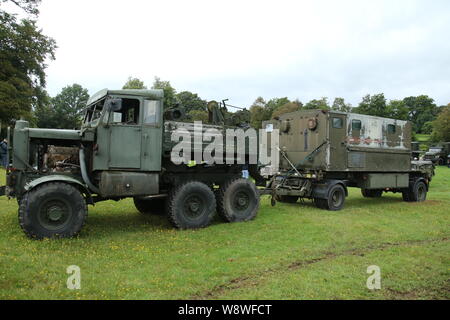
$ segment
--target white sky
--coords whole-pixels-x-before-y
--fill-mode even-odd
[[[229,98],[231,104],[248,107],[260,95],[267,99],[286,96],[292,99],[298,98],[303,102],[326,96],[332,101],[338,95],[356,106],[365,94],[385,93],[388,99],[399,99],[411,95],[428,94],[439,104],[450,103],[450,1],[443,0],[347,1],[230,1],[197,1],[81,0],[73,1],[43,0],[40,9],[39,24],[47,35],[52,36],[57,42],[56,60],[51,62],[47,70],[47,88],[52,97],[66,85],[78,83],[87,88],[91,94],[105,87],[112,89],[121,88],[129,76],[138,77],[150,87],[155,76],[168,81],[179,91],[189,90],[208,100]]]

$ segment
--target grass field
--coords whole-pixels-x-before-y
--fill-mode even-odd
[[[308,201],[304,204],[278,204],[272,208],[267,197],[263,198],[261,209],[256,220],[247,223],[227,224],[217,220],[209,229],[178,231],[171,228],[165,218],[156,216],[143,216],[136,211],[131,201],[105,202],[90,208],[88,222],[78,238],[72,239],[34,241],[26,238],[18,225],[16,201],[0,197],[0,299],[262,299],[450,299],[450,168],[440,167],[431,185],[428,201],[421,203],[406,203],[401,201],[401,195],[388,194],[379,199],[363,199],[358,189],[351,189],[344,211],[330,212],[317,209]],[[372,291],[366,288],[367,268],[370,264],[381,267],[381,289]],[[81,269],[81,290],[69,290],[66,286],[68,265],[78,265]],[[4,171],[1,171],[0,182],[4,183]]]

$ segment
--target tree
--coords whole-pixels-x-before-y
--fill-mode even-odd
[[[382,93],[371,96],[367,95],[363,98],[358,107],[352,110],[357,113],[375,116],[383,117],[387,117],[389,116],[386,103],[386,99]]]
[[[444,107],[437,117],[433,122],[433,131],[431,137],[432,141],[437,142],[443,141],[446,142],[450,141],[450,103],[445,107]]]
[[[272,118],[272,114],[275,113],[273,112],[282,106],[286,104],[292,102],[286,97],[282,97],[284,98],[273,98],[268,101],[264,107],[264,120],[268,120]]]
[[[203,110],[191,110],[187,113],[189,118],[192,121],[202,121],[203,123],[207,123],[209,119],[208,114],[208,112]]]
[[[38,107],[36,110],[37,123],[38,127],[47,128],[70,129],[79,128],[82,121],[83,111],[89,98],[88,90],[77,84],[72,84],[74,85],[64,87],[59,94],[50,100],[50,104]]]
[[[272,119],[276,118],[283,114],[293,112],[300,110],[299,104],[294,102],[289,102],[276,109],[272,114]]]
[[[332,105],[331,109],[336,111],[347,112],[351,112],[352,108],[351,104],[347,103],[346,104],[344,98],[338,97],[336,97]]]
[[[266,102],[262,97],[258,97],[253,103],[249,109],[250,113],[250,123],[253,128],[258,129],[262,127],[262,121],[267,120],[269,119],[264,119],[265,115],[264,109],[265,111]]]
[[[401,120],[408,120],[408,109],[403,101],[404,100],[391,100],[387,106],[387,113],[388,117]]]
[[[10,2],[14,4],[23,10],[28,14],[37,16],[39,14],[38,5],[40,4],[41,0],[0,0],[0,2],[4,3],[5,2]]]
[[[328,98],[324,97],[320,99],[314,99],[308,102],[304,107],[304,109],[321,109],[325,110],[330,109],[330,107],[328,103]]]
[[[189,91],[183,91],[181,92],[176,94],[176,97],[180,103],[185,109],[188,114],[191,110],[206,111],[207,105],[207,101],[206,101],[202,99],[196,94]]]
[[[423,127],[425,123],[431,121],[435,120],[438,113],[439,109],[434,102],[434,100],[426,95],[421,95],[416,97],[413,96],[404,98],[403,102],[408,110],[408,120],[413,123],[413,129],[415,132],[422,133]]]
[[[22,19],[19,23],[15,16],[0,10],[0,121],[7,124],[12,119],[16,119],[23,117],[29,120],[32,119],[32,109],[44,105],[47,101],[47,96],[45,90],[45,76],[46,62],[48,59],[53,60],[56,47],[56,43],[53,39],[43,35],[41,30],[36,26],[36,21],[29,19]],[[24,1],[11,1],[22,6],[31,13],[38,13],[35,9],[38,1]]]
[[[164,92],[164,108],[170,108],[175,106],[180,103],[179,102],[176,95],[176,91],[171,85],[169,81],[162,81],[159,77],[155,77],[152,87],[152,89],[162,89]]]
[[[147,87],[143,84],[145,83],[137,78],[135,78],[129,77],[127,81],[122,88],[123,89],[147,89]]]

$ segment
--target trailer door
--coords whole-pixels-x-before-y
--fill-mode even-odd
[[[330,150],[330,170],[337,171],[343,171],[346,169],[347,161],[346,138],[346,116],[343,114],[336,114],[330,113],[330,126],[329,130]]]

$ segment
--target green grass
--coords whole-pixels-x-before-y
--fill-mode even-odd
[[[304,204],[281,204],[271,207],[268,198],[264,196],[258,218],[248,223],[225,224],[218,220],[206,229],[182,231],[173,230],[164,217],[144,216],[136,211],[131,201],[105,202],[90,208],[88,222],[78,238],[70,239],[35,241],[27,239],[18,225],[16,201],[0,197],[0,299],[217,299],[450,299],[450,217],[450,168],[440,167],[431,185],[428,201],[421,203],[404,203],[400,195],[388,194],[379,199],[363,199],[358,189],[351,189],[344,211],[330,212],[317,209],[308,201]],[[371,291],[366,288],[367,268],[370,264],[381,267],[382,289]],[[81,290],[66,289],[66,267],[77,264],[81,269]],[[3,170],[0,182],[4,181]]]

